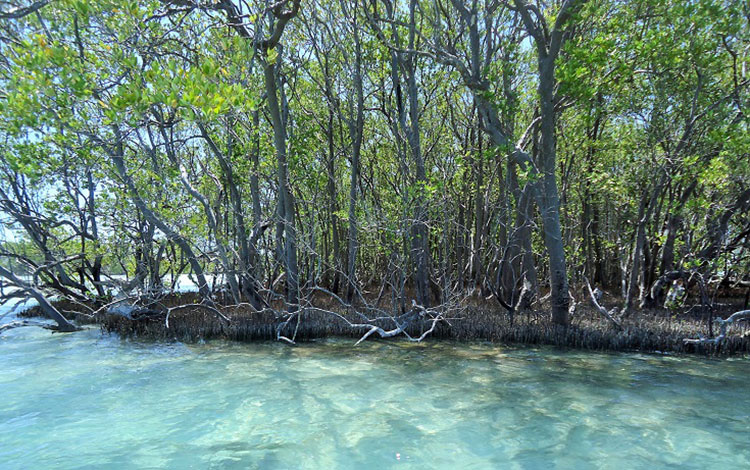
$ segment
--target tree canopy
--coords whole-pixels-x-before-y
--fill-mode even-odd
[[[551,323],[568,324],[572,288],[590,282],[622,296],[624,315],[639,307],[663,304],[668,284],[679,277],[696,284],[706,297],[710,283],[750,284],[750,75],[750,11],[747,3],[726,0],[542,1],[459,0],[159,1],[16,0],[0,3],[0,258],[8,299],[40,294],[106,303],[115,290],[149,296],[174,286],[179,274],[190,273],[207,308],[219,302],[294,312],[312,306],[316,295],[332,296],[343,304],[377,305],[391,312],[444,307],[476,294],[511,314],[550,292]]]

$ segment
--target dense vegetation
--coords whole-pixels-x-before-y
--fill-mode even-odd
[[[567,326],[571,307],[584,299],[570,290],[590,283],[622,298],[622,316],[638,308],[663,305],[669,284],[680,278],[708,306],[720,283],[750,287],[750,145],[749,112],[750,12],[747,2],[724,0],[542,1],[512,0],[286,0],[262,2],[218,0],[127,1],[43,0],[0,2],[0,212],[4,230],[0,244],[0,273],[9,287],[4,298],[62,296],[90,309],[102,308],[118,290],[141,302],[162,296],[182,272],[192,274],[204,306],[247,303],[257,310],[272,309],[283,319],[314,306],[321,295],[388,315],[449,311],[473,295],[490,300],[500,312],[518,312],[548,293],[552,323]]]

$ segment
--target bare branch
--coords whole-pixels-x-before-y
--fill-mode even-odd
[[[21,6],[13,7],[7,11],[0,11],[0,19],[18,19],[22,18],[31,14],[37,13],[38,11],[49,3],[49,0],[44,0],[40,1],[37,1],[28,6],[23,7]]]
[[[619,321],[615,318],[613,314],[616,310],[614,309],[609,312],[602,306],[599,303],[591,288],[589,281],[585,276],[584,278],[592,303],[596,309],[619,329],[621,330],[623,328]]]
[[[714,338],[703,338],[693,339],[687,338],[682,341],[686,344],[710,344],[719,345],[726,337],[728,327],[737,322],[745,320],[750,320],[750,309],[736,312],[726,319],[717,318],[713,321],[720,326],[720,334]]]

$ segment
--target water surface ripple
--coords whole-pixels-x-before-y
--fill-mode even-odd
[[[292,347],[280,343],[244,344],[220,342],[192,345],[126,341],[91,330],[72,334],[53,334],[36,328],[20,328],[0,335],[0,466],[3,470],[42,468],[68,469],[171,468],[302,468],[306,469],[363,468],[533,469],[540,468],[750,468],[750,360],[715,360],[624,354],[603,354],[448,343],[367,342],[354,349],[351,341],[332,340]]]

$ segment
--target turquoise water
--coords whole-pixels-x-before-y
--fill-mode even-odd
[[[0,335],[0,463],[1,469],[244,468],[414,468],[482,469],[487,468],[715,468],[750,469],[750,359],[720,361],[625,354],[601,354],[444,343],[367,342],[354,349],[351,341],[329,341],[292,347],[281,343],[245,344],[218,342],[194,345],[126,341],[91,330],[72,334],[55,334],[36,328],[19,328]]]

